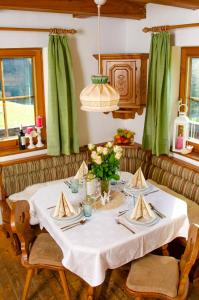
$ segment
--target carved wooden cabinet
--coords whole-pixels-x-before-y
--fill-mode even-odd
[[[146,105],[147,91],[147,66],[148,54],[101,54],[101,66],[102,74],[109,76],[109,83],[120,93],[119,110],[112,113],[114,118],[120,118],[125,119],[134,118],[136,111],[139,115],[143,113],[143,109]],[[94,55],[95,58],[98,59],[98,55]]]

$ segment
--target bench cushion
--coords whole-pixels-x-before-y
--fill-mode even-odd
[[[187,204],[188,211],[188,215],[190,223],[192,223],[199,224],[199,205],[193,201],[189,199],[178,193],[177,193],[169,188],[163,185],[157,184],[155,181],[148,179],[148,181],[162,190],[172,195],[177,198],[178,198],[186,202]]]

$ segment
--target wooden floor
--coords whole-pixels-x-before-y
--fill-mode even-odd
[[[6,238],[0,230],[0,300],[20,300],[26,274],[26,270],[21,265],[20,258],[15,256],[10,244],[10,240]],[[43,270],[34,276],[29,295],[29,300],[64,300],[62,289],[56,272],[52,272]],[[110,281],[107,279],[102,289],[100,300],[130,300],[130,298],[124,293],[122,289],[126,276],[126,271],[122,270],[113,271]],[[67,276],[71,293],[71,300],[81,300],[85,299],[87,285],[80,278],[69,272],[67,272]],[[199,286],[195,287],[191,286],[188,300],[199,300]]]

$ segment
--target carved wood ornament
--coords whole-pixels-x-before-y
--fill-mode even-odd
[[[120,95],[119,110],[112,113],[114,118],[126,119],[135,118],[135,114],[141,115],[146,104],[147,92],[147,64],[148,54],[102,54],[101,57],[101,68],[103,75],[108,75],[110,85],[118,91]],[[98,59],[97,55],[93,56]]]

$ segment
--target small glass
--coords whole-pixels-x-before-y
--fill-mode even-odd
[[[92,206],[93,204],[93,198],[89,196],[87,196],[85,201],[83,203],[83,212],[85,217],[91,217],[93,208]]]
[[[83,207],[83,212],[85,217],[91,217],[92,215],[92,206],[89,204],[84,204]]]
[[[128,196],[128,209],[133,209],[135,207],[137,198],[135,195],[130,195],[132,196]]]
[[[78,193],[79,187],[79,179],[72,179],[71,182],[70,188],[72,193]]]

